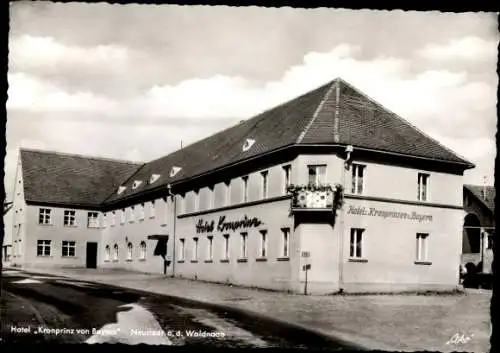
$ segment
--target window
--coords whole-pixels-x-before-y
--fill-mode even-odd
[[[114,211],[112,211],[110,223],[110,226],[115,226],[116,216],[116,212]]]
[[[228,206],[231,204],[231,181],[229,180],[225,182],[225,205]]]
[[[487,249],[493,249],[493,234],[488,234],[487,239]]]
[[[115,244],[113,250],[113,259],[114,261],[118,261],[118,244]]]
[[[145,207],[144,203],[140,203],[142,204],[139,207],[139,220],[143,221],[145,217],[144,212],[144,207]]]
[[[198,238],[194,237],[196,238],[193,238],[193,261],[197,261],[198,259]]]
[[[129,223],[135,222],[134,221],[134,219],[135,207],[133,206],[130,207],[129,216]]]
[[[127,261],[131,261],[133,256],[133,247],[132,243],[128,243],[127,248]]]
[[[262,173],[261,171],[262,183],[262,198],[265,199],[268,197],[268,171],[263,171]]]
[[[244,176],[246,177],[242,177],[243,185],[243,193],[242,197],[243,201],[241,202],[247,202],[248,200],[248,176]]]
[[[44,208],[40,208],[39,211],[39,224],[47,225],[51,224],[51,209]]]
[[[74,257],[75,255],[76,242],[74,241],[62,241],[62,256],[65,257]]]
[[[38,240],[37,243],[37,256],[50,256],[51,252],[51,240]]]
[[[140,245],[140,249],[139,258],[141,260],[145,260],[146,258],[146,254],[147,254],[146,250],[147,250],[146,246],[146,242],[145,241],[141,241]]]
[[[427,174],[422,173],[418,173],[418,190],[417,200],[422,201],[427,201],[428,199],[428,189],[429,175]]]
[[[194,210],[192,211],[198,211],[199,209],[200,204],[199,195],[199,190],[197,189],[195,190],[194,191]]]
[[[103,213],[103,219],[102,226],[104,229],[107,225],[107,213]]]
[[[248,233],[244,232],[245,233],[241,233],[241,242],[240,257],[244,259],[247,258],[247,247]]]
[[[207,189],[209,189],[208,202],[208,209],[210,209],[214,208],[214,203],[215,205],[214,198],[215,200],[214,186],[212,185]]]
[[[226,260],[229,259],[229,234],[224,234],[223,237],[224,241],[223,242],[223,256],[222,258]]]
[[[151,218],[155,218],[155,201],[153,200],[151,201],[150,210],[150,215],[149,217]],[[166,203],[166,200],[165,201]]]
[[[363,193],[364,186],[363,182],[364,172],[365,166],[356,164],[352,164],[352,186],[351,193],[353,194],[357,194],[359,195]]]
[[[350,257],[353,258],[362,258],[363,256],[363,250],[362,252],[363,244],[363,237],[364,229],[359,229],[353,228],[351,229],[350,242]]]
[[[68,227],[75,226],[75,213],[77,213],[73,210],[65,210],[64,213],[64,226],[70,226]]]
[[[308,183],[316,186],[321,185],[326,183],[326,165],[309,165],[308,168],[308,176],[309,180]]]
[[[283,167],[283,173],[284,191],[286,194],[287,189],[290,184],[291,172],[291,165],[286,165],[284,166]]]
[[[104,260],[106,261],[110,261],[111,255],[110,246],[108,245],[106,245],[105,250],[105,255]]]
[[[282,257],[289,257],[289,255],[290,229],[288,228],[282,228]]]
[[[88,212],[87,223],[87,227],[90,228],[99,228],[98,216],[99,216],[97,212]]]
[[[207,256],[207,260],[213,260],[213,236],[207,236],[208,243]]]
[[[267,230],[262,230],[260,231],[261,237],[261,243],[259,256],[263,258],[265,258],[267,255]]]
[[[125,223],[125,209],[122,209],[121,212],[120,217],[121,215],[120,223],[123,224]]]
[[[428,246],[427,246],[429,234],[423,233],[417,233],[416,238],[417,243],[416,246],[416,261],[427,261],[428,257]]]
[[[184,261],[185,257],[185,239],[179,239],[180,244],[179,249],[179,259],[180,261]]]
[[[159,179],[161,175],[159,174],[152,174],[149,181],[149,184],[153,184],[155,182]]]

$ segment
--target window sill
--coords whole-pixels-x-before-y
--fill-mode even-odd
[[[267,262],[267,258],[266,257],[262,257],[260,258],[256,258],[256,262]]]
[[[167,224],[161,224],[160,227],[167,227]]]
[[[50,224],[39,223],[40,226],[53,226],[53,224],[48,223]]]
[[[145,259],[139,259],[140,262],[145,262],[147,260]]]
[[[277,261],[288,261],[291,259],[288,257],[281,257],[277,258]]]
[[[198,263],[198,260],[192,260],[189,262],[194,263]]]
[[[54,256],[50,255],[37,255],[38,258],[51,258]]]
[[[139,222],[144,222],[144,220],[146,219],[143,218],[139,219]]]
[[[364,258],[349,258],[348,261],[351,262],[367,263],[368,261],[368,259]]]
[[[230,262],[229,259],[221,259],[220,262],[223,263],[229,263]]]
[[[112,262],[118,262],[120,260],[112,260]]]
[[[109,260],[104,260],[105,263],[109,263],[111,261]]]
[[[62,255],[61,258],[66,259],[77,259],[77,257],[75,256],[66,256]]]
[[[130,224],[136,222],[134,221],[129,221],[128,223]]]
[[[64,225],[64,228],[77,228],[77,226],[75,225]]]
[[[419,265],[432,265],[432,262],[426,261],[414,261],[414,264]]]
[[[177,263],[185,263],[185,261],[183,260],[178,260]]]
[[[130,259],[127,259],[124,261],[128,262],[132,262],[134,260]]]
[[[150,216],[149,219],[154,219],[156,217],[154,216]]]
[[[237,262],[240,263],[244,263],[248,262],[248,259],[246,258],[241,258],[237,259]]]
[[[213,263],[213,260],[206,260],[203,262],[208,263]]]

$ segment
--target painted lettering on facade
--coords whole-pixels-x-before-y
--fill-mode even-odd
[[[381,210],[371,207],[357,206],[359,207],[350,206],[347,213],[350,214],[364,216],[370,216],[386,218],[392,218],[408,220],[421,222],[432,221],[432,215],[420,214],[416,212],[405,212],[389,211]]]
[[[232,221],[226,221],[226,216],[220,216],[216,226],[214,220],[209,221],[205,221],[200,218],[196,225],[196,232],[199,233],[213,232],[215,229],[219,232],[230,231],[234,231],[242,229],[257,227],[264,223],[255,217],[249,218],[245,215],[242,220]]]

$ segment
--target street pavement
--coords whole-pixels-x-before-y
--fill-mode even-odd
[[[109,284],[92,282],[47,274],[36,274],[13,270],[4,270],[2,274],[2,283],[1,336],[2,342],[65,343],[111,343],[164,345],[206,347],[235,347],[239,348],[254,347],[310,348],[347,349],[360,349],[360,346],[314,333],[257,316],[225,309],[217,306],[212,307],[202,303],[140,290],[117,287]]]

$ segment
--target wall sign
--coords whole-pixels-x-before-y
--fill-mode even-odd
[[[248,218],[246,214],[243,219],[234,221],[226,221],[226,216],[220,216],[217,225],[216,225],[214,220],[208,221],[202,220],[204,219],[199,219],[196,225],[196,232],[199,233],[213,232],[215,230],[219,232],[222,232],[230,230],[234,231],[242,229],[257,227],[264,223],[256,217]]]
[[[432,215],[420,214],[416,212],[403,212],[380,210],[372,207],[368,208],[363,206],[356,207],[351,205],[346,213],[349,214],[364,216],[370,216],[386,218],[392,218],[408,220],[413,221],[423,222],[427,221],[432,222],[433,217]]]

